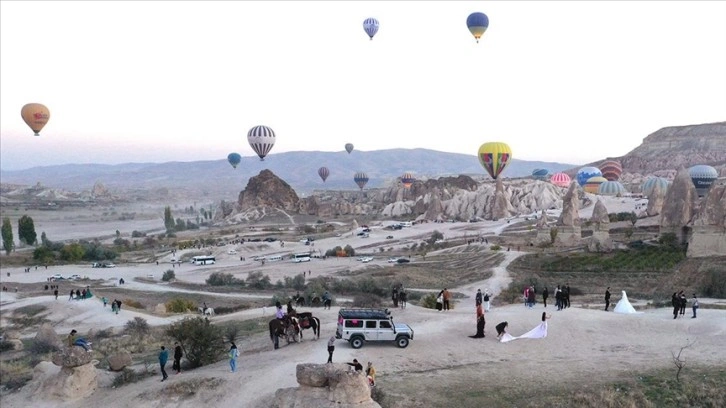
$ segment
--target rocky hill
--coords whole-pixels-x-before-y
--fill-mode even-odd
[[[697,164],[704,164],[712,166],[719,170],[722,176],[726,176],[726,121],[713,123],[694,125],[666,127],[651,134],[644,138],[642,144],[622,157],[614,158],[622,164],[624,174],[622,178],[626,181],[634,180],[647,175],[654,175],[665,176],[672,179],[678,169],[682,166],[687,168]],[[604,160],[589,164],[598,167]]]

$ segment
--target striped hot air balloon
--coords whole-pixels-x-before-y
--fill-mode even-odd
[[[363,172],[360,171],[355,173],[354,177],[354,181],[359,187],[362,190],[369,180],[368,176]]]
[[[481,145],[478,151],[478,158],[480,163],[493,179],[497,180],[497,178],[511,161],[512,157],[512,151],[508,144],[501,142],[489,142]]]
[[[329,170],[328,168],[323,166],[319,168],[318,173],[322,180],[325,182],[329,175]]]
[[[375,36],[379,29],[379,21],[376,19],[371,17],[364,20],[363,25],[364,30],[366,33],[370,38],[370,40],[372,40],[374,36]]]
[[[405,172],[401,177],[401,181],[404,187],[406,188],[410,188],[413,183],[416,180],[411,172]]]
[[[569,186],[571,182],[571,178],[567,174],[560,172],[561,173],[556,173],[551,176],[550,181],[553,184],[560,187],[567,187]]]
[[[622,166],[620,162],[613,160],[607,160],[602,163],[599,167],[603,177],[604,177],[609,181],[617,181],[622,173]]]
[[[584,190],[589,193],[596,194],[598,193],[598,190],[601,184],[608,181],[608,180],[601,176],[596,176],[588,179],[583,187]]]
[[[248,142],[252,148],[263,162],[265,156],[267,155],[274,145],[276,140],[276,136],[273,130],[266,126],[259,125],[250,129],[247,136]]]
[[[599,185],[597,192],[597,194],[607,196],[621,196],[626,195],[627,191],[623,184],[618,181],[606,181]]]
[[[659,177],[653,177],[648,179],[643,183],[641,188],[642,192],[645,197],[649,197],[652,195],[656,185],[660,185],[661,190],[665,193],[669,187],[670,183],[667,179]]]

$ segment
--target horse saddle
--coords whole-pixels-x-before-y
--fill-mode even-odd
[[[301,320],[300,324],[302,328],[306,328],[310,327],[310,323],[308,318],[306,317]]]

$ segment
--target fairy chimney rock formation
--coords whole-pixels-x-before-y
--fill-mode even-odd
[[[504,194],[503,184],[501,178],[496,180],[494,197],[491,209],[491,219],[494,220],[505,218],[509,215],[508,208],[508,202]]]
[[[580,202],[579,195],[579,187],[576,181],[573,181],[563,199],[563,205],[561,214],[556,223],[557,234],[555,238],[555,245],[562,246],[574,246],[579,244],[581,239],[581,229],[579,217],[579,206]]]
[[[613,250],[613,244],[609,234],[609,228],[610,222],[607,209],[600,199],[598,199],[594,207],[590,221],[593,230],[593,234],[588,241],[588,250],[591,252],[609,252]]]
[[[689,257],[698,257],[723,256],[726,252],[726,185],[716,185],[711,187],[692,223],[692,233],[689,240],[687,255]]]
[[[296,388],[278,389],[271,407],[279,408],[381,408],[371,397],[371,390],[366,375],[360,371],[351,371],[347,365],[341,364],[321,364],[306,363],[297,365],[296,372],[297,381],[301,385]]]
[[[663,188],[660,183],[655,183],[654,187],[652,192],[648,198],[648,203],[647,207],[646,212],[648,216],[655,216],[660,214],[662,210],[665,199],[665,192]]]
[[[684,229],[692,220],[694,214],[694,210],[697,205],[698,197],[695,187],[692,182],[688,170],[682,166],[678,171],[672,184],[669,188],[665,196],[664,203],[661,213],[660,226],[660,233],[675,233],[681,243],[685,243],[688,238]]]

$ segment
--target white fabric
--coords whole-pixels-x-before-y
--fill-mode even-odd
[[[547,335],[547,330],[548,328],[546,320],[539,325],[533,329],[527,332],[520,336],[512,336],[508,333],[504,333],[500,339],[500,342],[507,342],[512,341],[517,339],[528,338],[534,339],[541,338],[545,338]]]
[[[622,297],[613,310],[613,312],[617,313],[626,314],[632,314],[637,313],[633,306],[629,302],[625,291],[622,291]]]

